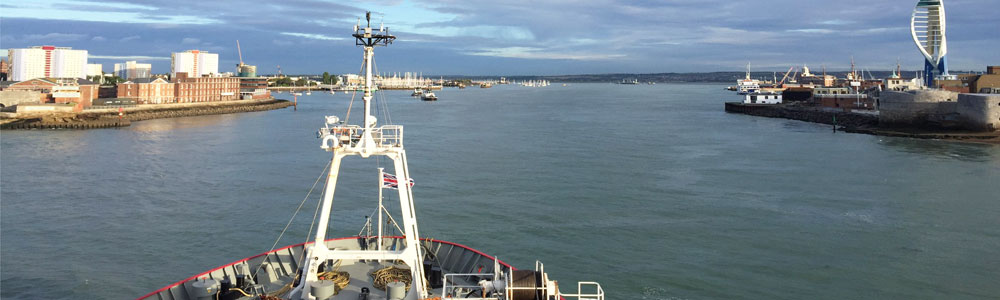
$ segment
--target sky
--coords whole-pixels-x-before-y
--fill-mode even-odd
[[[758,1],[709,0],[562,0],[548,1],[410,0],[354,1],[293,0],[272,1],[184,0],[162,1],[128,0],[88,1],[70,0],[0,1],[0,49],[53,45],[88,50],[90,63],[102,63],[105,72],[112,72],[113,64],[131,60],[152,64],[154,73],[169,73],[171,53],[194,49],[218,53],[220,72],[233,71],[239,60],[235,41],[240,40],[244,63],[257,65],[259,74],[275,73],[279,64],[284,74],[355,73],[360,70],[362,50],[353,44],[352,28],[366,11],[373,11],[373,23],[383,24],[398,38],[389,47],[376,49],[375,58],[379,72],[420,72],[426,75],[540,75],[740,71],[750,62],[755,71],[784,71],[793,65],[834,70],[849,70],[852,56],[859,67],[872,70],[894,70],[897,60],[908,70],[923,69],[923,58],[910,37],[909,22],[916,0],[780,0]],[[994,15],[1000,7],[998,0],[945,0],[950,70],[984,71],[986,65],[1000,65],[1000,19]]]

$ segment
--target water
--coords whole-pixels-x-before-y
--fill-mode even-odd
[[[411,91],[385,91],[393,122],[406,125],[405,134],[422,235],[472,246],[525,269],[537,259],[546,263],[546,270],[566,288],[581,280],[600,281],[613,299],[983,299],[1000,297],[1000,171],[1000,146],[834,133],[825,125],[723,113],[722,100],[736,98],[721,85],[686,84],[625,86],[606,84],[576,84],[541,88],[510,86],[440,90],[438,102],[420,102],[408,96]],[[0,261],[2,265],[2,299],[131,299],[203,271],[268,250],[329,159],[314,136],[325,114],[344,114],[351,96],[316,93],[300,98],[299,109],[227,115],[143,121],[128,128],[80,131],[4,131],[0,137]],[[375,161],[346,160],[330,237],[355,235],[374,205]],[[304,242],[318,194],[314,193],[278,246]],[[356,101],[352,121],[359,119],[360,100]]]

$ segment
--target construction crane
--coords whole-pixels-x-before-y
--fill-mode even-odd
[[[780,87],[785,81],[788,78],[789,74],[793,71],[794,67],[790,67],[789,69],[784,75],[781,81],[776,84],[777,87]]]
[[[282,77],[282,73],[280,65],[276,65],[277,69],[278,73],[277,72],[278,77]]]
[[[244,63],[242,59],[242,55],[241,52],[240,44],[238,40],[236,40],[238,50],[239,60],[239,64],[236,66],[241,67],[245,64]]]

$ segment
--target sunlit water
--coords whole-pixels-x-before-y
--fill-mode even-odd
[[[834,133],[825,125],[724,113],[722,102],[736,98],[721,85],[666,85],[558,84],[543,88],[508,86],[442,90],[438,102],[422,102],[409,97],[409,91],[385,91],[393,123],[403,124],[422,236],[466,244],[526,269],[540,259],[565,290],[581,280],[601,281],[610,299],[996,299],[1000,291],[1000,146]],[[4,131],[0,137],[0,239],[2,298],[124,299],[137,297],[202,271],[268,250],[329,159],[314,136],[327,114],[344,115],[351,96],[316,93],[299,99],[299,109],[144,121],[123,129],[39,131]],[[355,235],[374,206],[377,179],[374,160],[347,159],[338,192],[330,237]],[[313,194],[279,246],[304,242],[319,191]],[[360,99],[355,102],[351,122],[360,121]]]

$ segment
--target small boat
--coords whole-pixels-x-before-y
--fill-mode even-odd
[[[414,89],[413,94],[412,92],[411,96],[420,96],[424,93],[423,92],[422,90],[418,88],[419,89]]]
[[[492,84],[488,83],[482,83],[480,86],[480,88],[491,88],[492,86]]]
[[[300,92],[291,92],[292,95],[297,96],[302,96],[302,93]]]
[[[434,93],[432,92],[422,93],[421,99],[425,101],[437,101],[438,99]]]
[[[311,91],[308,91],[304,94],[308,95],[311,95]]]

